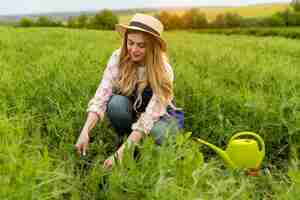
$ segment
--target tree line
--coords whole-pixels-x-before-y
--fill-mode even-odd
[[[207,18],[206,14],[199,9],[194,8],[187,11],[180,15],[165,11],[161,12],[154,16],[158,19],[163,23],[166,30],[181,29],[190,29],[213,28],[224,28],[247,27],[269,27],[292,26],[300,26],[300,0],[294,0],[291,4],[291,6],[285,10],[266,17],[243,17],[236,13],[230,13],[232,12],[218,14],[215,19],[209,22]]]
[[[119,21],[118,16],[113,13],[112,11],[106,9],[96,13],[94,16],[89,16],[85,14],[82,14],[76,17],[69,17],[66,22],[58,21],[46,16],[41,16],[36,19],[37,20],[33,20],[27,17],[20,18],[19,25],[21,27],[60,27],[77,28],[98,29],[109,30],[113,30],[115,27],[115,23],[116,25]]]

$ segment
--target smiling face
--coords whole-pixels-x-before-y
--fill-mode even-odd
[[[140,32],[136,32],[132,33],[128,33],[127,38],[127,47],[128,53],[133,62],[142,63],[144,60],[146,53],[146,44],[144,35]]]
[[[173,94],[173,89],[172,78],[166,69],[166,64],[165,64],[168,60],[166,53],[162,48],[162,44],[159,39],[151,34],[144,32],[131,29],[127,29],[124,35],[122,43],[120,56],[119,63],[119,78],[117,82],[119,89],[121,94],[127,96],[131,95],[137,88],[138,96],[142,95],[142,93],[147,86],[150,86],[154,94],[165,104],[169,104],[174,95]],[[146,76],[141,80],[137,79],[138,68],[144,64]],[[123,31],[122,34],[123,37]]]

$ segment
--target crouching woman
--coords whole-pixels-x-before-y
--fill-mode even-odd
[[[166,53],[166,43],[161,36],[163,30],[163,26],[160,21],[151,16],[142,14],[135,14],[128,25],[124,25],[120,24],[116,25],[116,29],[124,39],[121,48],[114,51],[109,60],[103,75],[102,80],[94,96],[90,101],[87,109],[88,115],[83,128],[75,146],[78,153],[85,154],[89,142],[90,132],[96,124],[98,120],[103,120],[106,114],[120,138],[129,135],[126,142],[128,145],[139,143],[142,138],[146,136],[152,136],[157,144],[161,144],[168,134],[176,134],[183,126],[183,112],[176,108],[174,104],[173,91],[173,82],[174,76],[173,71],[168,61]],[[110,168],[113,166],[115,157],[121,161],[124,153],[125,143],[120,145],[115,154],[106,159],[103,164],[105,168]]]

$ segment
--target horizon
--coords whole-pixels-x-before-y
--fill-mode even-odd
[[[56,8],[45,9],[45,7],[40,5],[29,7],[23,6],[23,10],[32,10],[25,12],[27,11],[22,12],[12,11],[9,12],[10,8],[0,8],[0,16],[30,15],[40,15],[54,13],[82,12],[94,12],[98,10],[108,9],[113,10],[118,10],[122,11],[122,10],[145,9],[158,9],[164,7],[170,8],[175,7],[173,8],[196,7],[239,7],[255,5],[266,4],[283,4],[290,3],[291,0],[242,0],[238,1],[234,0],[229,1],[223,0],[213,0],[209,3],[201,3],[196,0],[186,0],[182,1],[176,0],[164,0],[164,2],[160,1],[153,0],[150,4],[141,3],[147,1],[148,0],[141,1],[139,3],[133,2],[136,4],[129,4],[130,0],[124,0],[129,2],[128,4],[124,3],[121,5],[115,5],[114,2],[103,2],[103,4],[97,6],[90,4],[86,3],[86,7],[79,9],[73,8],[69,8],[60,9]],[[55,4],[49,4],[47,8],[53,6],[58,6]],[[81,0],[77,0],[79,6]],[[11,0],[10,2],[17,1],[15,0]],[[39,1],[37,0],[30,0],[33,1]],[[20,7],[17,8],[20,9]]]

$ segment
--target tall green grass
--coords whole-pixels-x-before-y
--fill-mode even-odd
[[[296,27],[268,27],[264,28],[260,27],[256,28],[252,28],[236,28],[216,29],[207,29],[197,30],[198,33],[206,33],[204,34],[213,33],[217,34],[234,35],[249,35],[262,37],[269,36],[275,36],[288,38],[295,39],[300,39],[300,28]]]
[[[159,147],[155,146],[149,137],[140,148],[140,157],[134,161],[129,154],[123,165],[108,172],[101,168],[103,160],[115,150],[115,134],[107,120],[100,124],[92,131],[92,140],[86,160],[78,159],[73,147],[85,119],[85,112],[88,100],[92,97],[99,83],[103,70],[110,55],[120,44],[120,37],[114,32],[98,31],[36,28],[26,29],[0,28],[0,131],[1,135],[0,146],[1,199],[277,199],[296,199],[299,192],[299,101],[299,80],[300,46],[298,41],[281,38],[260,38],[245,36],[210,35],[184,32],[170,32],[165,35],[169,45],[170,61],[176,74],[175,79],[176,105],[185,109],[185,132],[193,133],[179,135],[175,143],[169,143]],[[224,169],[222,162],[212,151],[192,142],[191,137],[200,137],[224,148],[226,143],[232,134],[243,130],[253,131],[263,136],[266,143],[267,155],[263,163],[260,177],[249,177],[238,171],[234,172]]]

